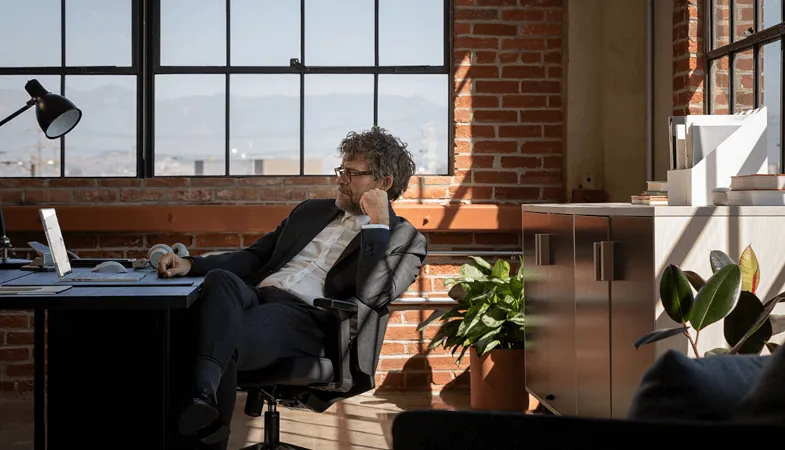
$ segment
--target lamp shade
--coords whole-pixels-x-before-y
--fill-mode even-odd
[[[25,88],[32,97],[36,99],[36,116],[40,127],[47,138],[52,139],[58,138],[68,133],[77,125],[81,118],[82,112],[70,101],[64,97],[47,91],[37,80],[31,80],[26,84]]]

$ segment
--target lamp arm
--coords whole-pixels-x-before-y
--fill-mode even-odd
[[[6,118],[1,121],[0,122],[0,126],[4,125],[5,124],[24,112],[35,104],[36,100],[35,98],[31,98],[24,106]]]

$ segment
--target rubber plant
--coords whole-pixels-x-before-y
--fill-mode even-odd
[[[417,326],[418,332],[437,319],[443,321],[438,331],[429,344],[429,349],[441,347],[451,349],[452,355],[461,350],[456,363],[460,363],[466,351],[474,345],[479,357],[494,349],[519,349],[524,347],[524,308],[523,263],[522,259],[517,273],[510,274],[510,264],[502,259],[497,259],[493,265],[481,258],[472,256],[473,263],[463,264],[459,271],[459,276],[445,280],[445,286],[450,288],[448,295],[457,302],[452,308],[437,310]]]
[[[724,336],[729,348],[719,348],[708,351],[703,356],[719,354],[759,354],[765,346],[772,352],[778,345],[768,341],[775,335],[785,330],[785,316],[771,314],[777,304],[785,300],[785,293],[781,293],[763,303],[756,294],[760,279],[760,264],[751,246],[747,246],[737,263],[721,250],[710,251],[710,264],[713,274],[706,280],[693,271],[684,271],[676,265],[669,265],[664,271],[660,284],[660,297],[665,311],[671,319],[680,324],[679,327],[656,330],[642,337],[634,343],[635,348],[677,335],[685,335],[689,341],[696,357],[700,357],[697,347],[701,331],[711,324],[723,320]],[[690,326],[695,332],[695,338],[689,333]]]

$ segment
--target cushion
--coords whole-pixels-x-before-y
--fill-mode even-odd
[[[770,356],[750,355],[717,355],[700,358],[691,358],[684,354],[675,350],[669,350],[660,357],[644,374],[632,402],[628,415],[629,419],[648,420],[668,420],[673,419],[713,421],[718,420],[730,420],[736,412],[742,399],[756,382]]]
[[[733,421],[785,426],[785,346],[780,346],[772,355],[752,388],[742,400]]]

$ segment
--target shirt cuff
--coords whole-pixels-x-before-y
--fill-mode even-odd
[[[366,225],[362,225],[362,229],[366,229],[377,228],[389,230],[389,226],[382,224],[364,224]]]

